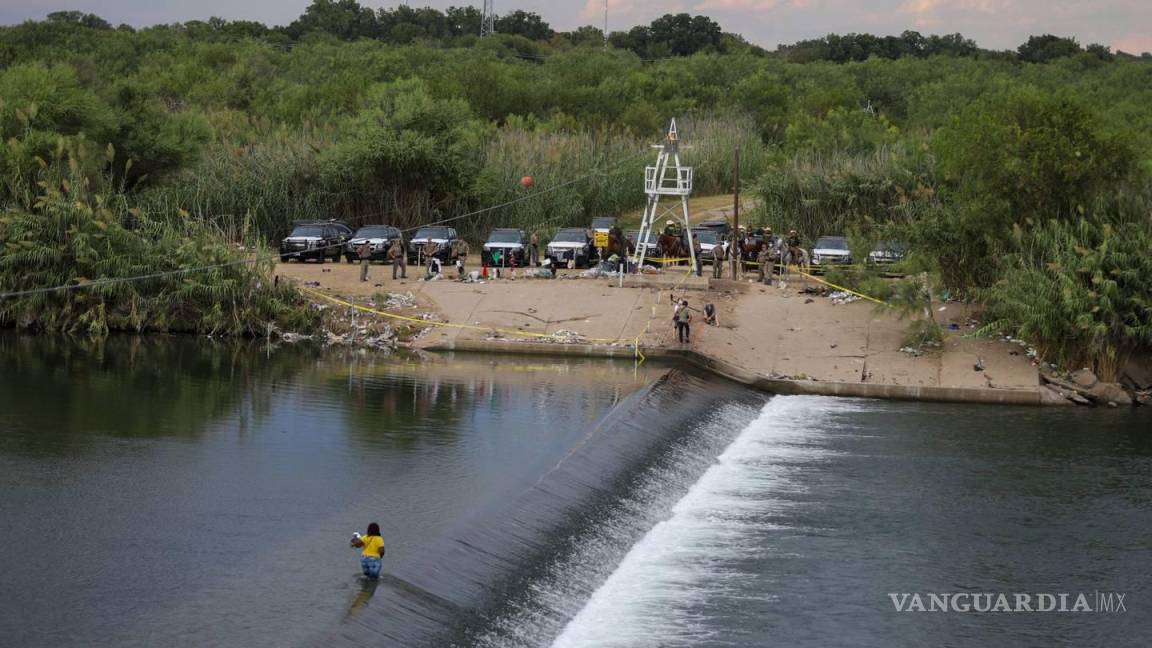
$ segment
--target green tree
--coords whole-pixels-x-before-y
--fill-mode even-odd
[[[531,40],[546,40],[551,38],[555,33],[547,22],[542,19],[537,13],[517,10],[503,16],[498,17],[495,23],[495,28],[498,33],[510,34],[522,36]]]
[[[722,30],[719,24],[706,16],[701,15],[691,16],[685,13],[667,14],[653,21],[650,27],[652,53],[660,55],[687,56],[700,52],[718,48],[721,42]]]
[[[1038,36],[1031,36],[1026,43],[1019,46],[1017,50],[1020,60],[1032,63],[1046,63],[1059,58],[1073,56],[1083,51],[1078,42],[1074,38],[1060,37],[1049,34]]]
[[[91,29],[108,30],[112,29],[111,24],[97,15],[84,13],[79,11],[58,11],[47,14],[47,21],[52,22],[68,24],[74,24]]]
[[[933,145],[944,178],[956,197],[999,214],[1004,227],[1030,219],[1039,220],[1080,215],[1098,198],[1133,175],[1137,156],[1130,143],[1106,128],[1101,119],[1079,101],[1028,87],[984,99],[962,112],[936,134]]]
[[[146,178],[157,180],[160,175],[178,169],[196,159],[212,136],[211,126],[201,114],[187,112],[171,112],[139,86],[131,83],[122,83],[115,91],[112,105],[118,114],[119,125],[110,142],[115,153],[112,165],[113,172],[131,187]]]
[[[324,32],[342,40],[351,40],[376,37],[380,31],[376,15],[371,9],[364,7],[354,0],[313,0],[312,4],[307,7],[304,14],[288,26],[287,31],[292,37],[297,38],[309,33]]]
[[[466,193],[480,168],[485,127],[472,117],[467,104],[460,100],[436,100],[421,80],[404,80],[374,87],[361,111],[342,125],[340,142],[324,153],[321,162],[327,185],[340,188],[360,208],[412,213],[451,196]],[[363,205],[365,198],[375,204]]]

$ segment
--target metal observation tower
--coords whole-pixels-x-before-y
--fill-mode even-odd
[[[485,0],[483,5],[480,36],[483,37],[489,36],[495,33],[495,21],[494,0]]]
[[[638,272],[649,251],[649,236],[659,228],[659,220],[670,216],[682,222],[693,270],[699,262],[695,255],[690,222],[688,198],[692,190],[693,168],[682,165],[679,154],[680,144],[676,122],[673,118],[663,143],[652,147],[659,150],[655,166],[648,166],[645,170],[645,192],[648,198],[632,261]],[[666,208],[660,204],[661,196],[680,197],[678,214],[677,204],[670,202]]]

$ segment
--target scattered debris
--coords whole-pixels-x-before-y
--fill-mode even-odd
[[[290,344],[293,344],[313,339],[313,336],[289,332],[279,334],[278,339],[283,342]]]
[[[565,344],[577,344],[586,343],[586,338],[578,332],[564,329],[561,329],[554,332],[545,338],[538,338],[547,342]]]
[[[614,276],[618,273],[613,272],[609,272],[598,266],[598,267],[589,268],[579,274],[579,278],[600,278]]]
[[[415,308],[417,305],[417,300],[412,292],[402,293],[386,293],[383,300],[379,300],[377,295],[377,301],[380,307],[387,308]]]
[[[860,297],[851,293],[840,291],[836,291],[829,294],[829,296],[833,304],[838,305],[852,303],[860,300]]]

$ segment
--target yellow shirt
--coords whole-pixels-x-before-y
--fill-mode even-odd
[[[373,558],[381,558],[384,551],[384,539],[380,536],[365,536],[360,539],[363,543],[362,556]]]

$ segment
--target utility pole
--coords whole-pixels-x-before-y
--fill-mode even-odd
[[[608,11],[609,9],[608,0],[604,0],[604,24],[603,31],[604,49],[607,50],[609,45],[608,34]]]
[[[491,36],[495,31],[495,23],[494,0],[484,0],[483,7],[480,37]]]
[[[734,280],[739,279],[738,271],[742,268],[742,261],[738,245],[739,229],[740,203],[740,148],[738,144],[735,151],[735,174],[733,224],[732,237],[731,263],[732,273],[731,275]]]

